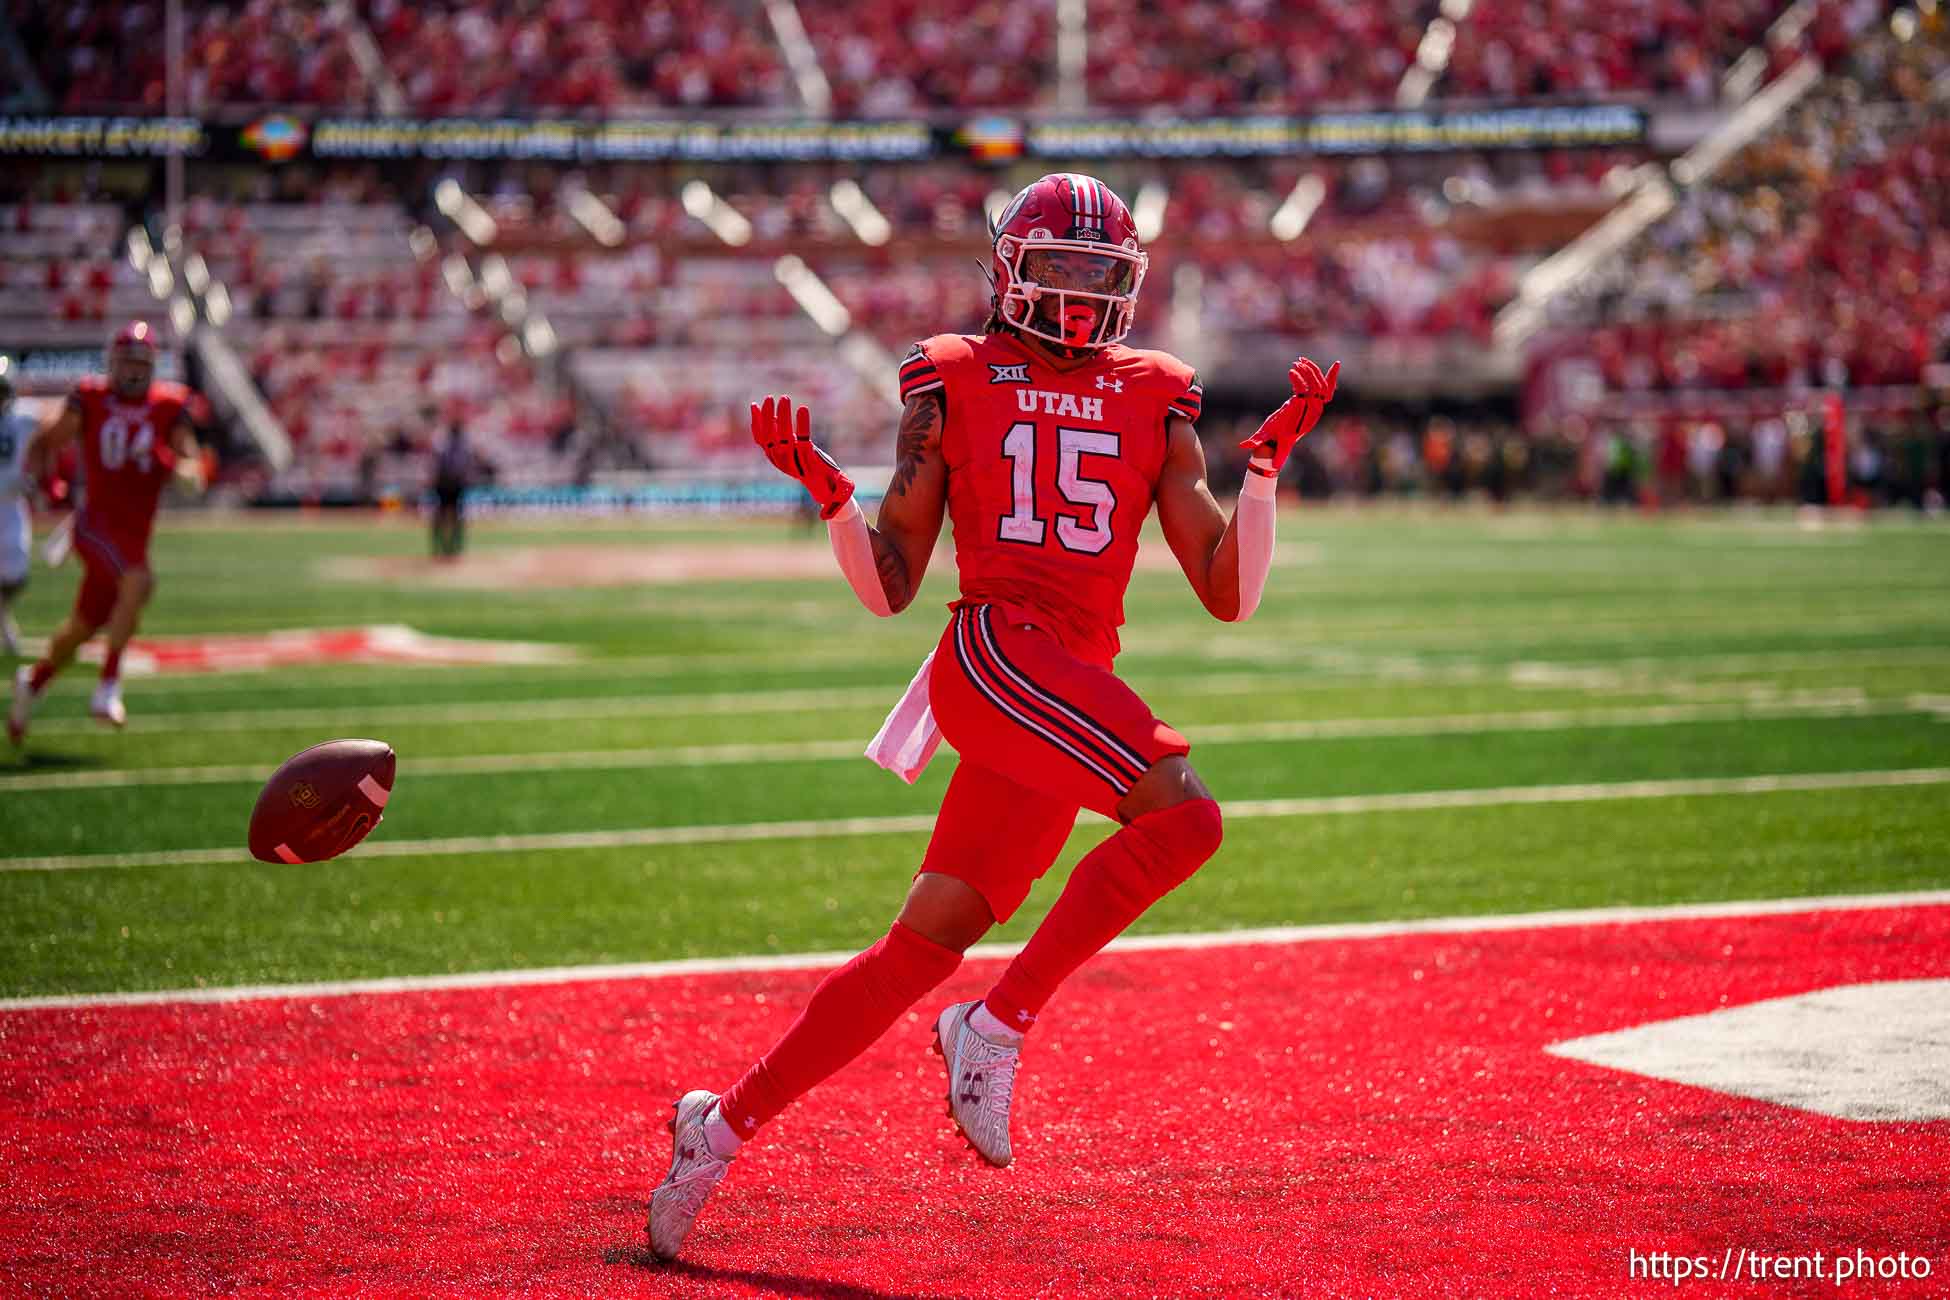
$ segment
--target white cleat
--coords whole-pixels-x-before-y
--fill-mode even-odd
[[[937,1018],[935,1051],[944,1058],[949,1079],[949,1114],[974,1149],[991,1164],[1003,1168],[1013,1161],[1009,1125],[1013,1086],[1020,1061],[1020,1046],[997,1043],[983,1036],[967,1022],[980,1001],[950,1005]]]
[[[119,687],[119,681],[106,680],[99,682],[91,698],[90,707],[91,716],[119,730],[126,725],[127,715]]]
[[[7,729],[10,742],[15,746],[22,745],[26,736],[34,698],[31,686],[31,669],[24,665],[17,668],[13,680],[12,696],[8,716]]]
[[[711,1191],[726,1174],[730,1160],[714,1155],[707,1139],[704,1120],[719,1098],[709,1090],[692,1090],[673,1105],[674,1117],[666,1124],[673,1136],[673,1161],[667,1177],[652,1195],[648,1225],[649,1243],[654,1254],[665,1261],[675,1258]]]

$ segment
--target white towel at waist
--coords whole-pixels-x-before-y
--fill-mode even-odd
[[[912,784],[928,765],[941,742],[941,735],[929,705],[929,677],[933,656],[932,650],[921,664],[906,690],[866,749],[866,757]]]

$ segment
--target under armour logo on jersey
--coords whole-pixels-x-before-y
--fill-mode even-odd
[[[1122,379],[1112,379],[1101,375],[1095,378],[1095,386],[1100,390],[1109,390],[1121,393],[1124,385]]]
[[[992,373],[991,384],[1018,383],[1027,384],[1031,382],[1027,372],[1027,363],[1009,365],[988,363]]]

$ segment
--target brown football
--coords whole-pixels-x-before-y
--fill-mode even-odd
[[[312,863],[336,857],[357,844],[380,821],[395,779],[397,757],[388,743],[368,739],[340,739],[311,747],[290,758],[274,772],[258,797],[249,822],[248,843],[254,858],[271,863]]]

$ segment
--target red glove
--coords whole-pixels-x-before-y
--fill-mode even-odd
[[[1314,362],[1301,356],[1288,373],[1294,396],[1266,418],[1255,434],[1238,445],[1253,451],[1255,461],[1270,459],[1270,473],[1277,475],[1299,440],[1315,426],[1335,392],[1339,367],[1336,361],[1324,375]],[[1255,464],[1251,468],[1262,474],[1269,472]]]
[[[751,432],[754,440],[774,467],[803,484],[819,506],[821,519],[832,519],[853,496],[855,484],[826,453],[812,442],[809,430],[810,410],[802,406],[795,409],[791,398],[768,396],[762,404],[751,403]]]

